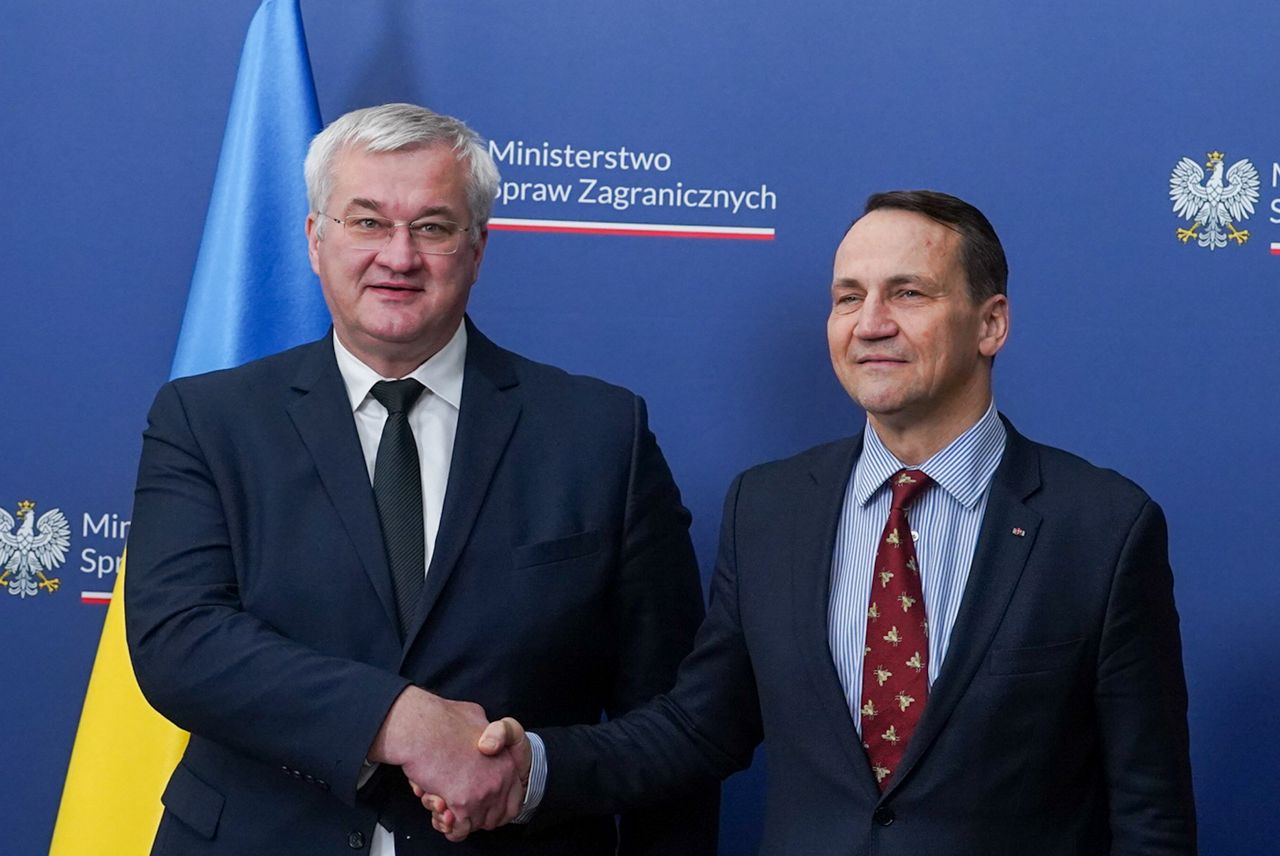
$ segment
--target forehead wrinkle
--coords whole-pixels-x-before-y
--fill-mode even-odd
[[[411,218],[410,223],[426,217],[441,215],[454,216],[453,209],[447,205],[427,205],[422,208]],[[383,213],[383,207],[378,201],[360,197],[349,200],[346,211],[355,206],[379,213]]]

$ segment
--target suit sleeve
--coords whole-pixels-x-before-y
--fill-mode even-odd
[[[741,478],[731,488],[722,520],[721,539],[707,617],[697,632],[693,650],[680,666],[674,689],[644,706],[601,725],[539,730],[547,750],[547,789],[542,804],[542,810],[605,813],[653,804],[658,798],[722,778],[749,765],[761,737],[759,700],[739,617],[735,545],[735,516]]]
[[[672,688],[679,663],[692,647],[693,638],[704,616],[701,582],[689,533],[690,517],[648,423],[644,401],[634,399],[632,455],[617,576],[611,612],[618,642],[617,664],[605,711],[612,720]],[[714,856],[718,846],[719,784],[706,781],[682,794],[680,799],[623,814],[619,824],[619,856]]]
[[[1160,508],[1149,499],[1140,511],[1122,550],[1109,599],[1099,654],[1096,698],[1109,800],[1113,855],[1196,854],[1196,831],[1187,728],[1187,693],[1183,668],[1178,616],[1174,605],[1172,573],[1168,561],[1166,524]]]
[[[170,383],[157,396],[144,437],[129,544],[129,565],[125,586],[127,638],[137,679],[146,699],[161,713],[182,728],[264,762],[294,770],[353,805],[363,759],[392,701],[409,682],[397,675],[360,662],[324,654],[286,638],[241,606],[234,546],[223,504],[236,501],[231,488],[216,483],[197,437],[192,432],[178,388]]]

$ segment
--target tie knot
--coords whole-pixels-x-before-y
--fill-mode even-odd
[[[893,508],[908,510],[932,482],[929,476],[919,470],[903,469],[895,473],[890,480],[892,495],[891,504]]]
[[[380,381],[374,384],[370,393],[391,414],[407,412],[426,388],[418,381],[410,378],[393,381]]]

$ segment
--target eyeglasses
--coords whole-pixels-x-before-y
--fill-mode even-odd
[[[409,222],[392,220],[367,214],[350,215],[344,218],[337,218],[318,211],[321,216],[343,225],[348,241],[353,249],[380,250],[389,243],[397,227],[405,226],[415,251],[426,254],[441,255],[454,254],[460,247],[462,238],[470,229],[451,221],[429,217]]]

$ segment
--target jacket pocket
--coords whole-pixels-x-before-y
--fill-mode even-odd
[[[196,776],[182,763],[178,764],[160,800],[168,811],[203,838],[212,840],[216,832],[225,801],[222,794]]]
[[[601,537],[599,531],[593,530],[555,539],[514,547],[512,553],[513,565],[518,568],[554,563],[587,555],[599,551],[601,544]]]
[[[1077,659],[1083,640],[1070,641],[1042,646],[1011,648],[992,648],[987,671],[993,674],[1025,674],[1058,670],[1071,666]]]

